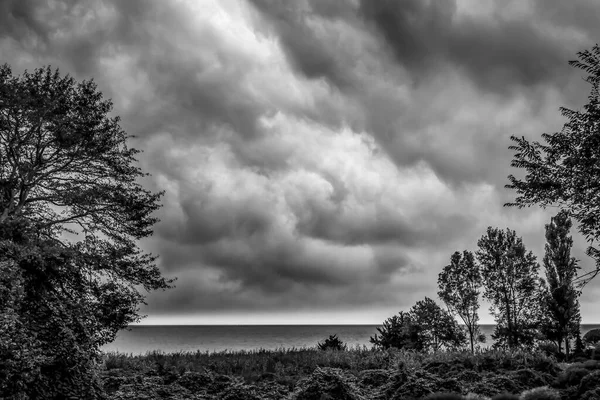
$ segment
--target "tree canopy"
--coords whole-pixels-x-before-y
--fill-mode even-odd
[[[468,334],[472,353],[474,350],[474,345],[476,341],[480,341],[482,337],[478,323],[479,295],[482,282],[481,274],[473,253],[466,250],[461,254],[458,250],[451,257],[451,261],[449,265],[445,266],[438,276],[438,295],[446,305],[452,314],[459,316],[465,325]]]
[[[14,76],[9,65],[0,66],[0,267],[11,276],[10,281],[1,280],[1,316],[9,322],[0,333],[1,372],[20,379],[22,389],[35,398],[45,398],[60,394],[61,382],[72,389],[75,397],[94,398],[93,383],[84,388],[81,378],[103,344],[113,340],[118,330],[139,319],[139,305],[144,299],[141,290],[167,289],[170,282],[163,278],[155,263],[156,257],[138,248],[138,240],[150,236],[157,219],[151,215],[160,207],[161,193],[152,193],[141,186],[138,180],[146,175],[136,164],[136,150],[127,146],[128,137],[120,126],[118,117],[111,117],[112,103],[104,98],[93,81],[78,82],[48,67]],[[21,333],[12,338],[29,353],[18,351],[1,340],[13,330]],[[52,380],[59,382],[51,387],[44,384]],[[75,380],[73,371],[81,371],[80,377]],[[31,369],[35,375],[19,368]]]
[[[466,342],[466,337],[464,332],[450,313],[440,307],[435,301],[428,297],[423,298],[425,299],[419,301],[411,308],[410,313],[413,319],[414,324],[418,327],[418,332],[420,341],[425,349],[436,351],[444,348],[447,349],[462,347]]]
[[[515,152],[510,166],[524,170],[525,174],[524,178],[518,178],[511,174],[508,178],[510,182],[506,187],[515,190],[517,195],[515,201],[504,205],[522,208],[537,205],[544,207],[555,206],[568,211],[569,215],[579,222],[578,229],[592,245],[588,248],[587,253],[596,260],[596,270],[580,276],[579,281],[582,285],[600,273],[600,251],[593,247],[593,242],[600,239],[600,203],[598,199],[600,192],[600,47],[596,44],[592,49],[577,53],[579,59],[568,62],[571,66],[581,69],[589,75],[585,79],[591,86],[588,102],[581,111],[561,107],[560,112],[567,120],[560,132],[542,134],[543,143],[536,141],[529,142],[525,137],[510,136],[513,143],[509,148]]]
[[[507,346],[511,348],[531,344],[534,340],[536,324],[539,319],[540,305],[538,294],[540,283],[537,273],[539,266],[533,253],[526,250],[521,238],[517,236],[515,231],[508,229],[504,231],[498,228],[489,227],[486,234],[481,237],[478,241],[477,257],[480,264],[485,289],[484,297],[488,299],[492,305],[490,311],[495,317],[497,323],[493,337],[499,346]]]

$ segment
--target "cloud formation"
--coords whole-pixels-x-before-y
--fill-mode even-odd
[[[406,308],[424,295],[434,296],[437,275],[454,250],[472,249],[487,226],[514,227],[539,257],[543,250],[543,228],[552,211],[502,209],[512,195],[503,188],[510,170],[509,135],[514,134],[537,138],[542,132],[559,130],[563,122],[558,106],[580,107],[588,93],[579,73],[566,65],[576,52],[592,46],[600,33],[595,17],[600,8],[594,1],[578,0],[567,6],[558,1],[461,1],[315,0],[283,1],[261,0],[143,1],[10,0],[0,3],[0,53],[15,73],[49,64],[80,79],[93,78],[106,96],[112,98],[124,129],[135,137],[130,144],[144,151],[139,161],[152,176],[143,184],[166,193],[154,237],[142,246],[160,256],[159,265],[167,276],[179,276],[176,290],[150,294],[145,312],[156,321],[167,315],[193,316],[201,324],[203,316],[221,314],[260,315],[285,312],[292,316],[319,310],[333,313],[367,309],[376,316]],[[594,318],[591,297],[583,295],[584,317]],[[584,244],[578,236],[577,254],[585,263]]]

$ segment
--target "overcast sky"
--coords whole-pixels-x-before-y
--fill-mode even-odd
[[[159,256],[159,266],[167,277],[178,277],[175,289],[148,295],[145,323],[378,323],[426,296],[436,298],[437,275],[455,250],[473,249],[488,226],[514,229],[542,261],[545,225],[557,210],[502,208],[515,195],[503,187],[511,170],[510,134],[537,140],[543,132],[559,131],[565,121],[559,114],[558,107],[582,108],[589,92],[582,71],[569,67],[567,62],[600,40],[600,3],[594,0],[560,1],[288,0],[88,0],[5,0],[0,3],[0,62],[10,64],[15,74],[49,64],[79,79],[94,79],[105,96],[111,98],[125,130],[136,137],[130,145],[142,150],[139,163],[152,176],[142,183],[148,188],[166,191],[154,236],[141,245]],[[600,281],[588,285],[581,299],[584,322],[599,322]],[[575,253],[585,270],[594,264],[584,253],[586,243],[575,233]],[[484,305],[481,322],[493,322]]]

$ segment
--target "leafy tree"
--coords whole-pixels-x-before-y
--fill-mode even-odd
[[[565,352],[568,358],[570,339],[574,338],[579,330],[580,318],[578,298],[579,293],[574,287],[573,283],[577,275],[578,268],[576,259],[570,255],[573,239],[568,234],[572,224],[567,212],[561,210],[546,226],[546,235],[545,255],[543,261],[548,287],[545,293],[545,313],[550,317],[559,351],[561,351],[563,340],[565,344]]]
[[[347,346],[342,340],[337,337],[337,334],[334,334],[325,339],[323,343],[319,342],[317,345],[318,349],[323,350],[334,350],[339,351],[346,350]]]
[[[466,337],[464,332],[450,313],[440,307],[435,301],[428,297],[419,301],[411,308],[410,313],[414,323],[418,328],[420,339],[425,349],[430,349],[435,352],[443,348],[455,348],[463,346],[466,342]]]
[[[382,326],[377,328],[380,335],[376,334],[370,338],[370,342],[380,349],[396,348],[401,349],[406,349],[423,350],[423,344],[419,332],[419,327],[414,324],[412,316],[409,313],[401,311],[398,315],[395,315],[385,320]]]
[[[0,397],[61,398],[96,398],[102,395],[93,368],[101,346],[113,340],[118,330],[139,319],[139,305],[144,299],[141,290],[167,289],[170,282],[163,278],[155,264],[155,256],[144,252],[137,246],[137,241],[152,234],[152,226],[157,221],[151,214],[159,208],[160,193],[152,193],[142,188],[137,181],[145,175],[135,164],[138,151],[127,147],[127,136],[119,126],[119,117],[109,117],[113,103],[104,99],[93,81],[78,82],[47,67],[14,77],[8,64],[0,67],[0,267],[9,279],[0,279],[0,318],[0,340],[10,336],[14,341],[0,341],[0,382],[7,376],[15,381],[8,386],[0,386]]]
[[[570,216],[579,222],[578,229],[590,243],[600,238],[600,204],[597,200],[600,192],[600,48],[597,44],[592,49],[577,53],[578,60],[569,61],[570,65],[583,70],[589,74],[585,80],[592,86],[587,102],[582,111],[560,108],[561,114],[568,119],[560,132],[542,134],[544,144],[536,141],[530,142],[523,137],[510,136],[514,144],[508,148],[516,152],[510,166],[523,169],[526,173],[522,180],[512,175],[507,176],[510,182],[506,187],[516,191],[517,196],[514,202],[505,204],[507,206],[528,207],[536,204],[543,207],[556,206],[568,211]],[[588,282],[600,272],[600,251],[591,246],[587,249],[587,254],[596,260],[596,269],[579,277],[579,283],[583,285]]]
[[[495,316],[496,326],[493,336],[499,346],[507,346],[511,348],[532,344],[534,340],[540,312],[540,303],[538,294],[540,283],[537,273],[539,266],[533,253],[526,250],[521,238],[516,236],[516,231],[508,229],[504,230],[489,227],[486,234],[481,237],[478,242],[479,249],[476,254],[481,267],[481,271],[485,290],[484,295],[492,304],[490,311]]]
[[[457,251],[452,255],[450,264],[444,267],[438,278],[438,295],[446,305],[453,315],[458,315],[464,323],[468,333],[472,353],[474,350],[474,345],[481,337],[478,321],[479,297],[479,292],[482,282],[479,268],[475,261],[473,253],[465,250],[462,255]]]

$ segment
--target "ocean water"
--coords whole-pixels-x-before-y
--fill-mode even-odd
[[[204,352],[292,348],[313,347],[330,335],[335,334],[351,347],[364,345],[371,348],[370,337],[377,333],[377,325],[224,325],[163,326],[133,326],[119,333],[115,341],[103,347],[103,351],[115,351],[131,354],[144,354],[150,351],[173,352],[193,352],[200,351]],[[482,325],[481,330],[487,337],[486,347],[492,344],[491,335],[494,329],[494,325]],[[600,328],[600,325],[581,325],[582,335],[591,329]]]

